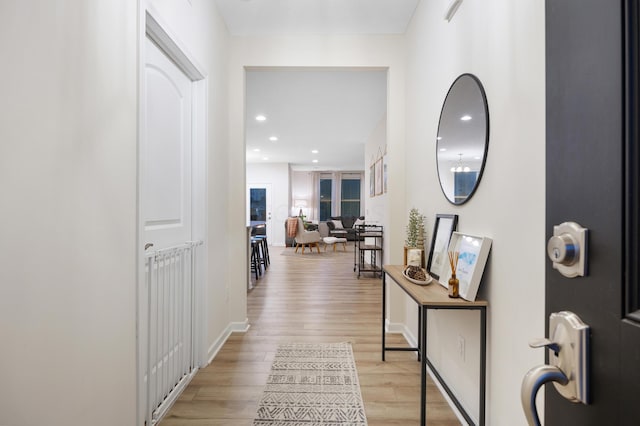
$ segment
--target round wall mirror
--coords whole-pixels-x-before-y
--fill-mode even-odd
[[[478,78],[471,74],[462,74],[452,84],[445,99],[441,112],[438,129],[436,149],[438,175],[442,191],[447,199],[452,203],[457,205],[462,204],[469,200],[479,184],[483,171],[487,153],[489,136],[489,115],[485,92]]]

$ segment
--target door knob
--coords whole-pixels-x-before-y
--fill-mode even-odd
[[[565,222],[554,227],[553,235],[549,240],[547,246],[547,253],[553,264],[553,268],[558,270],[561,274],[567,277],[585,276],[587,273],[587,257],[588,229],[584,228],[575,222]]]
[[[546,383],[553,382],[556,389],[562,396],[571,401],[589,404],[588,371],[589,333],[590,329],[576,314],[566,311],[552,313],[549,318],[549,325],[550,339],[534,339],[529,345],[534,348],[545,347],[549,349],[549,365],[541,365],[533,368],[524,376],[521,388],[521,401],[527,422],[531,426],[539,426],[540,422],[537,412],[535,401],[538,390]]]

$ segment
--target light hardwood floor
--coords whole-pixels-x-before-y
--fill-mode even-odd
[[[186,426],[251,425],[278,344],[282,342],[352,342],[368,422],[370,426],[417,425],[419,421],[420,369],[414,352],[387,352],[387,362],[381,362],[381,279],[367,276],[359,279],[353,271],[353,243],[348,243],[346,254],[339,249],[335,252],[295,254],[293,248],[271,247],[271,266],[248,295],[248,316],[251,326],[246,334],[232,334],[211,364],[199,372],[160,424],[162,426]],[[429,380],[427,388],[427,424],[448,426],[460,424],[435,385]],[[401,335],[388,334],[389,345],[407,344]]]

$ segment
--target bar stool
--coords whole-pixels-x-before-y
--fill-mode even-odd
[[[260,250],[259,251],[260,241],[252,236],[251,241],[251,272],[254,272],[257,281],[262,273],[261,268],[261,264],[259,260]]]
[[[265,249],[266,243],[265,245],[265,240],[258,235],[251,237],[251,241],[256,241],[256,259],[260,267],[263,267],[265,272],[267,271],[267,255]]]
[[[259,239],[260,240],[263,258],[263,263],[265,267],[265,271],[270,263],[270,259],[268,245],[267,236],[265,235],[255,235],[254,237]]]

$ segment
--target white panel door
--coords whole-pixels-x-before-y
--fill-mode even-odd
[[[140,153],[140,215],[142,231],[142,245],[153,244],[146,252],[145,275],[144,285],[140,289],[138,322],[139,326],[141,376],[140,404],[141,424],[153,425],[166,411],[194,374],[193,349],[194,324],[193,317],[194,277],[194,246],[185,243],[192,240],[192,81],[148,37],[145,41],[143,78]]]
[[[146,110],[144,118],[144,135],[141,150],[142,161],[141,180],[141,209],[144,231],[145,243],[152,243],[155,250],[173,246],[191,240],[191,212],[192,102],[192,81],[147,37],[145,73],[146,86],[144,91]]]

